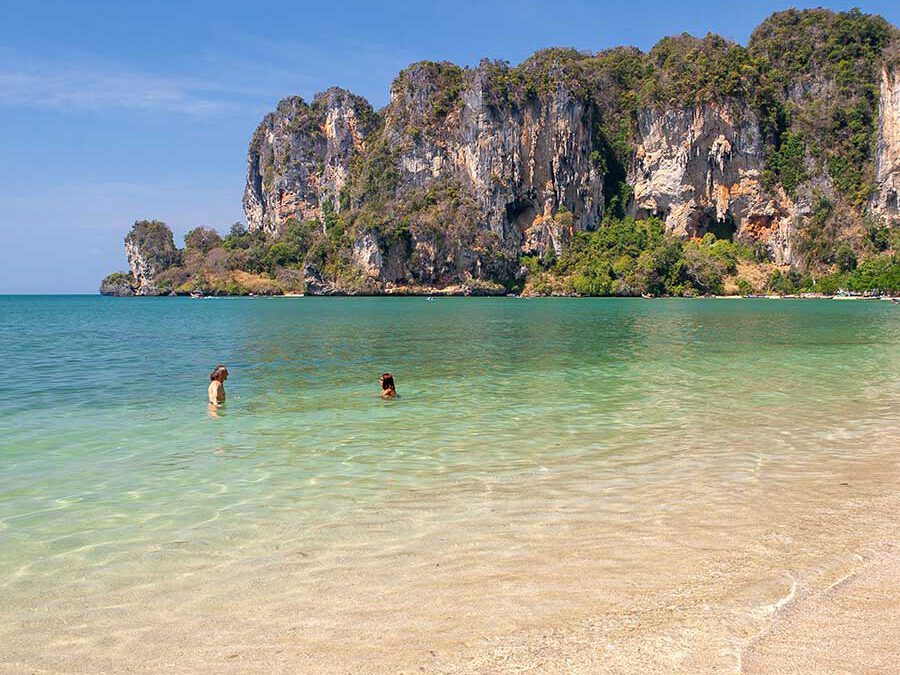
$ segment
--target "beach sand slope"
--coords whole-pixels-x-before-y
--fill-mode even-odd
[[[900,551],[900,545],[886,548],[873,556],[856,572],[816,596],[808,597],[789,607],[776,619],[771,631],[747,649],[744,655],[742,673],[771,675],[803,673],[853,674],[900,673]]]

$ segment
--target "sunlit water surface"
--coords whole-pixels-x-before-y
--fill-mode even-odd
[[[443,299],[114,299],[87,297],[0,297],[0,645],[0,669],[87,672],[126,670],[331,672],[492,671],[512,662],[504,645],[521,644],[525,661],[543,648],[637,670],[642,663],[722,673],[785,602],[845,575],[890,526],[900,438],[900,308],[880,301]],[[218,362],[229,365],[228,404],[214,416],[204,403],[209,372]],[[402,398],[385,402],[378,397],[378,375],[393,372]],[[547,632],[561,628],[580,639],[575,646]]]

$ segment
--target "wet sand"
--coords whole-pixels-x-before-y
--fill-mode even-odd
[[[896,673],[900,667],[900,544],[888,543],[861,564],[860,568],[832,586],[784,610],[776,619],[771,630],[748,649],[744,655],[743,672],[750,674],[835,673],[857,674],[866,673]]]
[[[900,657],[900,545],[895,536],[898,495],[887,494],[869,501],[849,499],[838,508],[823,510],[804,519],[795,535],[802,536],[814,529],[832,530],[815,545],[834,548],[811,566],[778,572],[786,561],[773,557],[770,573],[783,576],[781,585],[774,577],[768,583],[737,580],[740,568],[763,563],[745,554],[714,566],[706,579],[696,578],[692,583],[644,598],[640,603],[564,627],[556,627],[509,636],[472,655],[426,671],[458,673],[650,673],[696,674],[700,673],[793,674],[890,674],[898,672]],[[762,596],[753,590],[776,591],[770,603],[741,608],[727,587],[746,585],[747,598]]]

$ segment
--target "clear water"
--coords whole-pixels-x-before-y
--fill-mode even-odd
[[[477,641],[625,606],[639,612],[643,596],[704,587],[710,567],[745,555],[717,586],[718,618],[743,616],[722,640],[734,640],[744,622],[784,596],[785,579],[812,578],[834,562],[835,543],[824,534],[794,530],[803,515],[846,506],[846,484],[852,482],[855,498],[876,499],[896,481],[895,451],[900,439],[900,308],[882,301],[539,299],[303,298],[214,300],[76,297],[0,297],[0,617],[0,640],[12,645],[1,665],[65,672],[163,667],[165,653],[180,654],[175,663],[226,667],[237,645],[254,646],[256,664],[282,665],[271,645],[314,646],[337,670],[381,645],[385,671],[413,665],[429,644],[451,654]],[[214,417],[205,404],[208,373],[218,362],[229,365],[228,404]],[[402,398],[385,402],[378,397],[378,375],[393,372]],[[181,636],[187,626],[219,647],[199,650]],[[372,636],[389,628],[406,637],[395,642]],[[411,634],[418,635],[419,651],[407,652]],[[284,644],[291,629],[306,637]]]

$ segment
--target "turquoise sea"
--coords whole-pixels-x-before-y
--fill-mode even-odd
[[[0,640],[0,671],[92,672],[109,671],[347,672],[454,671],[459,654],[485,654],[513,636],[598,617],[648,616],[671,605],[673,640],[687,624],[707,635],[705,663],[727,658],[780,603],[848,566],[881,525],[872,520],[896,483],[900,422],[900,307],[884,301],[445,298],[318,298],[220,299],[9,296],[0,298]],[[208,373],[219,362],[229,366],[228,404],[214,416],[205,403]],[[393,372],[401,398],[381,401],[377,377]]]

